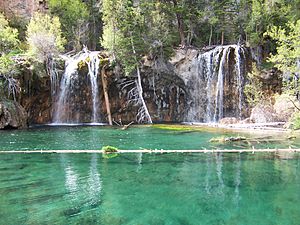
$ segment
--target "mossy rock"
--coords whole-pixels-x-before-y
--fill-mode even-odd
[[[113,146],[103,146],[102,149],[103,150],[105,154],[113,153],[117,153],[118,152],[118,148],[117,148]]]
[[[202,126],[185,125],[177,124],[156,124],[152,126],[155,128],[167,130],[179,131],[188,132],[199,131],[197,132],[204,131],[208,132],[211,131],[215,131],[216,129],[217,128]]]

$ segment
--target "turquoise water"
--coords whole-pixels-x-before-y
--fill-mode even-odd
[[[110,159],[104,159],[101,154],[36,154],[0,155],[0,224],[110,224],[173,224],[256,224],[276,224],[280,225],[299,224],[300,218],[300,159],[298,154],[292,154],[281,155],[257,153],[258,154],[160,154],[156,155],[126,154]]]
[[[101,154],[0,154],[0,225],[27,224],[126,224],[130,225],[147,224],[153,225],[164,224],[219,224],[268,224],[277,225],[300,224],[300,154],[292,153],[219,154],[213,153],[204,154],[122,154],[114,158],[103,158]],[[204,149],[224,148],[275,147],[299,146],[299,138],[288,140],[287,134],[243,133],[234,133],[222,130],[188,130],[164,129],[154,126],[140,126],[123,131],[117,128],[99,127],[42,127],[25,130],[0,131],[0,150],[69,149],[100,149],[106,145],[112,145],[122,149]],[[212,137],[241,135],[259,141],[248,143],[238,143],[222,144],[208,142]]]
[[[282,133],[271,133],[267,131],[260,133],[235,133],[219,129],[182,130],[170,129],[162,129],[156,126],[143,126],[131,127],[127,130],[122,130],[117,127],[112,128],[100,126],[80,126],[78,127],[43,127],[25,130],[0,131],[0,150],[76,150],[92,150],[100,149],[104,146],[111,145],[121,149],[171,149],[209,149],[224,148],[229,149],[252,148],[253,145],[256,148],[279,148],[300,147],[300,138],[289,140],[287,138],[288,134]],[[247,137],[256,141],[250,143],[244,142],[238,142],[225,144],[223,143],[210,143],[209,141],[211,138],[223,136],[238,136],[238,135]]]

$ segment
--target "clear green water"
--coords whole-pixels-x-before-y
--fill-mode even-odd
[[[126,224],[130,225],[139,224],[216,224],[265,224],[300,224],[300,154],[287,153],[273,154],[210,154],[123,154],[115,158],[106,159],[100,154],[0,154],[0,225],[27,224]],[[104,127],[43,127],[20,131],[0,131],[0,150],[67,149],[100,149],[105,145],[114,145],[121,149],[137,149],[141,148],[160,149],[245,148],[253,144],[257,147],[278,147],[299,146],[299,139],[286,140],[286,134],[239,134],[251,138],[263,137],[271,141],[239,145],[233,143],[224,145],[208,142],[212,137],[225,136],[235,136],[239,133],[229,133],[221,130],[205,131],[185,131],[160,129],[156,127],[133,127],[125,131]]]
[[[300,218],[300,160],[299,155],[286,155],[280,156],[260,153],[256,154],[165,154],[153,155],[127,154],[111,159],[103,159],[101,154],[50,154],[0,155],[0,224],[10,225],[19,224],[151,224],[250,224],[276,224],[280,225],[299,224]]]
[[[100,149],[106,145],[111,145],[123,149],[139,149],[143,148],[150,149],[206,149],[213,149],[217,148],[225,149],[252,148],[253,145],[256,148],[279,148],[300,147],[300,137],[289,141],[287,138],[288,134],[281,133],[277,134],[266,131],[261,133],[248,134],[234,132],[236,133],[216,129],[188,130],[162,129],[156,126],[144,126],[132,127],[125,131],[118,128],[114,128],[98,126],[94,127],[90,126],[80,126],[78,127],[43,127],[25,130],[5,131],[0,131],[0,150],[65,150],[81,150]],[[210,143],[209,140],[214,137],[227,136],[236,136],[238,135],[256,139],[261,138],[258,142],[244,143],[234,143],[224,144],[216,143]]]

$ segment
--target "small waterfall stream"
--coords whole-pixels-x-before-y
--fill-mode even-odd
[[[193,102],[189,111],[187,120],[193,122],[217,122],[221,119],[227,116],[232,116],[242,119],[242,110],[244,98],[243,93],[243,89],[245,80],[246,62],[246,56],[244,47],[237,45],[228,45],[226,46],[218,46],[209,51],[199,55],[195,58],[193,66],[197,67],[193,82],[191,84],[191,91]]]
[[[91,52],[89,55],[89,59],[91,59],[87,62],[88,66],[90,81],[91,81],[92,95],[93,101],[92,99],[93,106],[92,121],[93,123],[97,123],[98,121],[98,115],[99,95],[97,80],[98,74],[99,73],[100,59],[98,56],[98,53],[100,52]]]
[[[100,58],[98,56],[99,52],[93,51],[89,51],[85,49],[83,51],[74,56],[67,59],[64,73],[61,79],[60,86],[58,94],[56,103],[54,104],[53,121],[54,124],[77,123],[87,122],[96,123],[100,122],[99,113],[99,104],[100,102],[99,97],[98,78],[100,62]],[[80,84],[83,83],[90,87],[91,92],[92,108],[89,118],[90,118],[90,121],[82,121],[80,113],[80,110],[77,110],[78,104],[82,105],[86,105],[86,108],[88,108],[88,100],[80,96],[83,91],[84,87]],[[82,77],[82,74],[79,74],[79,70],[81,66],[85,66],[86,63],[88,71],[86,75],[89,81],[85,82],[86,78]],[[90,93],[83,92],[89,97]]]

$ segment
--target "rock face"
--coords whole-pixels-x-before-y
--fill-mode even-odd
[[[239,121],[237,118],[233,117],[226,117],[222,119],[219,121],[219,124],[224,125],[232,124],[236,124],[240,122]]]
[[[0,11],[4,12],[4,13],[7,17],[12,18],[18,17],[29,20],[31,16],[32,16],[34,12],[39,11],[44,11],[48,9],[47,2],[46,0],[0,0]]]
[[[172,68],[164,69],[164,65],[156,68],[150,67],[144,67],[142,71],[142,78],[144,97],[146,103],[153,122],[179,122],[183,121],[187,112],[188,92],[182,79],[175,74]],[[134,81],[134,78],[121,77],[117,78],[115,74],[110,85],[109,90],[109,94],[111,97],[111,104],[112,116],[116,121],[121,120],[130,122],[137,120],[136,116],[140,107],[134,104],[131,100],[130,94],[135,85],[132,81]],[[132,84],[130,85],[125,85],[131,82]]]
[[[275,111],[272,105],[270,104],[259,104],[253,108],[251,112],[250,119],[251,122],[256,123],[263,123],[278,122],[278,116]]]
[[[152,119],[155,122],[179,122],[184,121],[188,108],[189,93],[182,79],[174,73],[174,68],[171,63],[148,60],[142,68],[141,73],[144,96],[145,101]],[[116,69],[113,71],[107,71],[108,83],[108,91],[111,108],[112,118],[116,121],[129,122],[137,120],[137,116],[140,106],[135,104],[132,98],[132,91],[135,86],[135,77],[130,77],[124,76],[122,72]],[[31,84],[32,87],[31,94],[23,97],[22,104],[28,113],[30,124],[42,124],[54,122],[54,109],[59,97],[59,87],[56,96],[51,96],[50,86],[51,86],[49,77],[44,76],[42,79],[40,74],[40,79]],[[87,66],[82,66],[78,73],[78,79],[71,81],[74,82],[68,98],[68,106],[64,110],[68,118],[65,123],[88,123],[92,122],[92,114],[93,108],[91,84],[88,75],[88,70]],[[98,122],[107,122],[107,117],[100,72],[97,79],[99,90],[99,118]],[[62,78],[62,72],[59,77]]]
[[[299,101],[294,97],[289,96],[285,94],[283,94],[277,97],[274,105],[274,109],[277,115],[279,121],[284,122],[288,122],[290,117],[296,112],[299,111],[300,107]]]
[[[200,122],[217,122],[225,117],[236,117],[240,119],[246,115],[245,108],[243,89],[246,79],[245,75],[250,61],[249,56],[248,49],[239,45],[228,45],[226,46],[214,46],[209,49],[200,50],[198,49],[182,49],[177,51],[171,62],[176,67],[176,74],[183,79],[187,89],[189,90],[191,98],[189,100],[189,111],[186,118],[186,121]]]
[[[238,120],[249,116],[244,100],[242,89],[245,80],[243,76],[251,63],[247,57],[247,49],[236,45],[213,47],[207,51],[196,49],[178,49],[170,62],[144,58],[144,63],[141,72],[144,99],[154,122],[180,122],[184,121],[207,122],[216,122],[227,117],[234,117]],[[111,106],[112,120],[127,122],[136,121],[140,106],[136,105],[133,100],[135,81],[135,76],[126,77],[118,67],[107,71],[108,91]],[[30,124],[40,124],[53,122],[55,104],[58,100],[58,95],[52,96],[50,78],[45,75],[38,75],[39,79],[30,84],[31,88],[30,92],[27,96],[23,95],[22,104],[28,113]],[[93,106],[91,84],[88,74],[89,67],[83,63],[78,72],[78,79],[72,79],[73,87],[69,94],[64,110],[70,119],[65,123],[92,123]],[[267,107],[262,105],[255,108],[252,113],[251,122],[272,122],[278,120],[273,108]],[[97,108],[99,115],[97,122],[107,122],[107,118],[100,72],[99,70],[97,81],[99,93],[99,104]],[[64,64],[59,67],[60,73],[56,81],[61,84]],[[224,123],[235,123],[231,120]]]
[[[0,101],[0,129],[20,128],[26,128],[27,126],[27,114],[25,110],[19,103],[7,100],[3,101]]]

